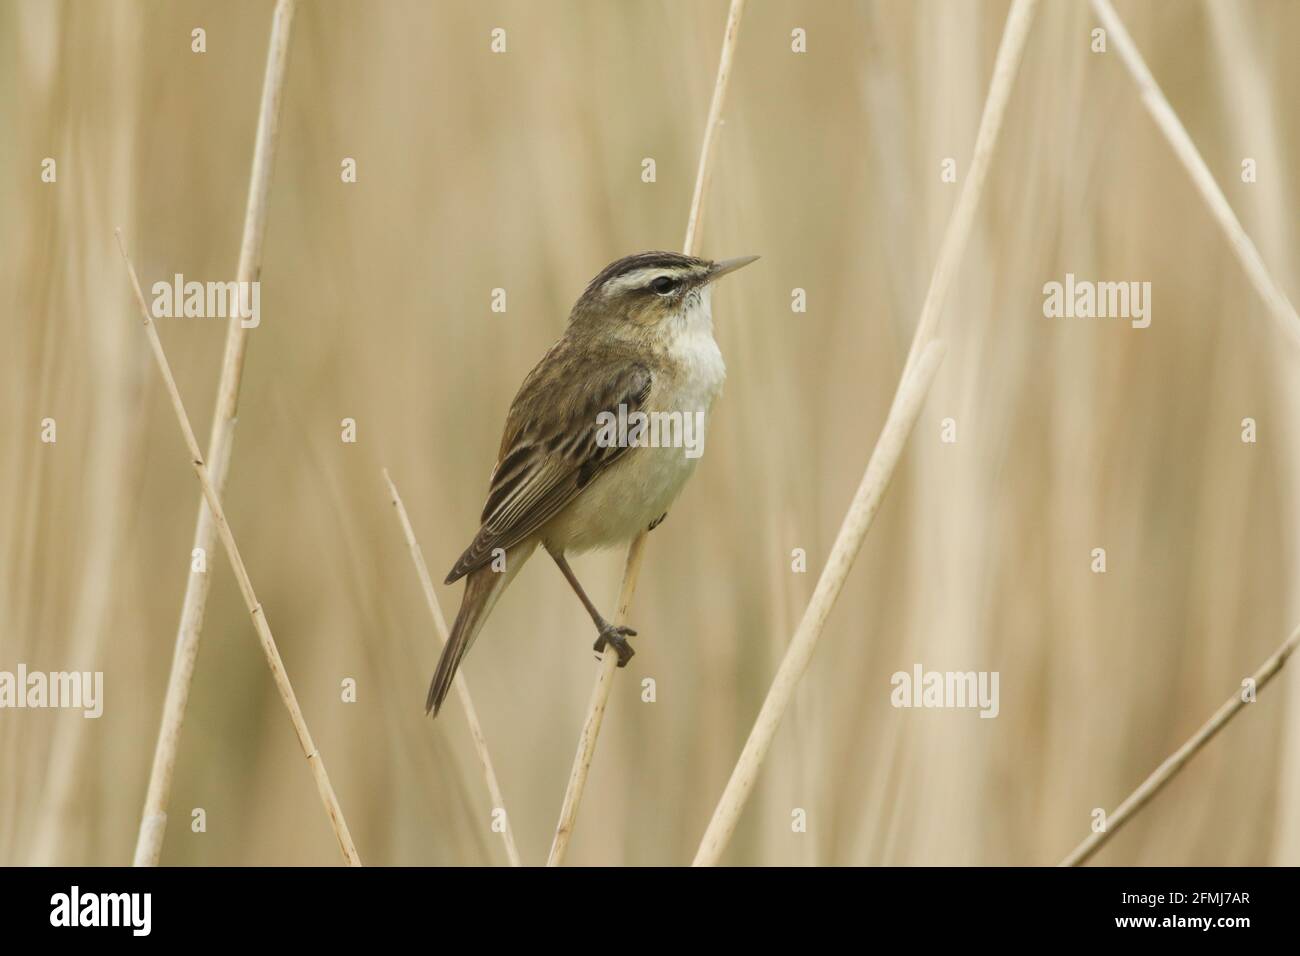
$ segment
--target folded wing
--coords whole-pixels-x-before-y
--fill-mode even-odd
[[[648,368],[632,359],[610,362],[607,355],[596,360],[569,350],[563,341],[529,374],[512,405],[481,521],[481,529],[445,579],[449,584],[489,562],[495,549],[508,549],[531,535],[584,490],[597,475],[629,450],[625,447],[597,444],[600,412],[618,413],[621,404],[629,414],[643,407],[653,382]]]

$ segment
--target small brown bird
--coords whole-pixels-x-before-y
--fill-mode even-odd
[[[584,591],[565,558],[566,554],[625,543],[661,521],[693,470],[703,449],[703,430],[712,403],[722,388],[726,369],[712,333],[711,286],[719,278],[757,259],[753,256],[715,262],[669,252],[643,252],[614,261],[592,280],[571,311],[565,333],[526,377],[509,411],[478,534],[447,575],[446,584],[466,576],[464,598],[430,686],[425,710],[438,714],[458,667],[501,593],[541,542],[573,588],[598,628],[597,652],[613,645],[623,667],[634,653],[626,638],[637,632],[608,623]]]

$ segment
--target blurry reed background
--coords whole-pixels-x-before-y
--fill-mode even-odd
[[[1089,53],[1093,16],[1084,2],[1040,6],[972,239],[942,322],[951,348],[898,475],[778,739],[726,860],[746,864],[1026,864],[1055,862],[1215,708],[1300,620],[1295,593],[1300,353],[1284,341],[1113,54]],[[432,724],[421,713],[436,642],[379,470],[391,469],[437,577],[472,537],[508,401],[591,274],[627,251],[680,246],[726,7],[725,2],[302,3],[295,27],[262,278],[263,323],[251,341],[226,509],[365,863],[500,864],[505,856],[458,706]],[[965,172],[1008,3],[752,3],[745,15],[705,227],[706,255],[763,254],[762,263],[720,286],[714,313],[730,376],[698,475],[651,543],[633,614],[638,657],[617,682],[569,862],[671,864],[689,861],[826,555],[885,414],[957,187],[939,180],[945,156]],[[0,98],[7,113],[0,159],[0,293],[7,346],[0,354],[0,669],[104,670],[103,719],[52,710],[0,711],[0,863],[128,863],[132,855],[185,581],[199,490],[139,328],[111,230],[122,225],[143,281],[233,277],[272,3],[56,2],[0,3]],[[1277,279],[1297,298],[1298,6],[1281,0],[1128,3],[1117,8]],[[337,864],[337,852],[223,556],[211,554],[214,583],[177,773],[164,864]],[[589,621],[554,567],[537,559],[503,600],[466,666],[525,860],[544,860],[594,671]],[[1097,858],[1109,864],[1300,863],[1300,680],[1293,666]],[[1000,671],[1001,715],[891,708],[889,675],[919,662],[928,669]],[[1152,282],[1153,323],[1042,318],[1042,284],[1065,276]],[[219,319],[159,323],[193,421],[205,442],[225,331]],[[620,553],[580,558],[578,574],[608,607],[623,569]],[[1091,548],[1107,548],[1108,573],[1090,573]],[[340,183],[341,158],[357,159],[359,182]],[[57,419],[58,444],[39,442],[42,418]],[[508,313],[489,311],[492,288],[508,289]],[[1259,421],[1258,444],[1239,441],[1245,416]],[[488,51],[496,26],[508,30],[508,54]],[[658,182],[640,182],[641,158],[657,159]],[[39,181],[44,157],[57,159],[58,184]],[[343,417],[358,421],[359,442],[340,442]],[[807,289],[808,313],[791,313],[792,288]],[[359,681],[358,703],[339,701],[345,677]],[[190,53],[190,30],[202,26],[209,52]],[[807,549],[809,573],[791,573],[794,547]],[[1245,156],[1258,161],[1258,183],[1239,181]],[[794,807],[808,811],[808,833],[790,832]],[[793,28],[807,30],[808,53],[790,52]],[[957,444],[938,440],[947,416],[957,419]],[[190,832],[194,807],[207,810],[207,833]],[[657,703],[640,701],[645,676],[657,679]],[[460,586],[439,590],[449,616]]]

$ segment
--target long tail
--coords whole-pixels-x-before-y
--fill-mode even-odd
[[[447,642],[442,651],[426,698],[426,714],[431,713],[436,717],[451,688],[455,675],[462,660],[472,645],[500,595],[533,551],[534,544],[530,542],[512,549],[506,553],[506,570],[494,571],[490,564],[480,568],[466,576],[466,586],[461,605]]]

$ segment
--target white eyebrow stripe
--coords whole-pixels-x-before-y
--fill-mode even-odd
[[[605,286],[605,292],[610,293],[616,293],[645,286],[650,280],[658,275],[663,274],[666,270],[662,268],[643,268],[625,274],[608,281]]]
[[[604,286],[604,293],[609,294],[614,294],[636,288],[641,288],[645,286],[654,278],[661,275],[684,278],[691,275],[696,271],[690,267],[676,266],[659,266],[638,269],[607,281]]]

